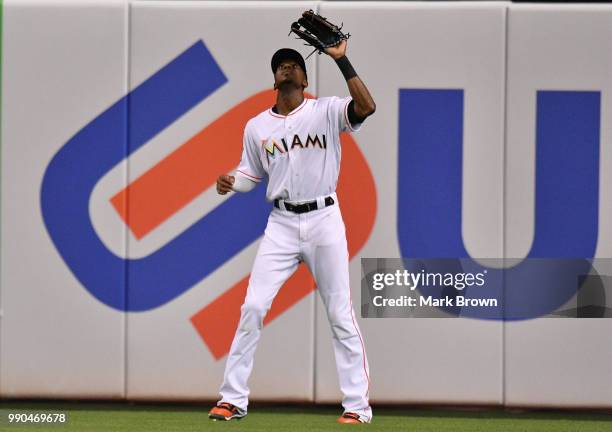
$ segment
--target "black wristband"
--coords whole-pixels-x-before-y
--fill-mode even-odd
[[[348,81],[348,80],[357,76],[357,74],[353,67],[348,58],[345,55],[335,60],[343,75],[346,80]]]

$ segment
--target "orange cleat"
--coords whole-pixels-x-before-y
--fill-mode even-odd
[[[337,422],[343,424],[358,424],[365,423],[358,414],[351,412],[345,412],[342,416],[337,419]]]
[[[247,412],[230,403],[223,402],[212,408],[209,413],[209,418],[213,420],[219,420],[228,421],[232,419],[240,419],[246,416]]]

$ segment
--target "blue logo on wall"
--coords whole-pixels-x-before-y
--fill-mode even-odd
[[[270,208],[264,199],[265,187],[258,187],[253,193],[237,195],[227,200],[163,247],[147,257],[136,259],[126,259],[115,255],[101,242],[91,223],[88,208],[90,195],[97,182],[110,170],[227,82],[226,77],[202,41],[199,41],[185,51],[93,120],[70,139],[55,155],[46,169],[41,188],[41,206],[46,227],[58,251],[75,276],[93,296],[110,307],[124,311],[145,311],[161,306],[186,291],[262,235]],[[250,222],[245,224],[243,218],[247,208]]]
[[[600,91],[537,91],[536,146],[535,235],[527,259],[520,264],[504,270],[488,269],[488,295],[497,298],[503,303],[503,310],[475,309],[471,311],[451,310],[464,316],[489,319],[528,319],[549,314],[577,293],[577,279],[589,273],[597,244],[598,216],[600,118]],[[402,256],[408,258],[451,258],[462,259],[469,258],[463,241],[461,227],[464,91],[460,90],[400,89],[399,123],[398,236]],[[441,289],[436,295],[441,296],[448,293]],[[474,267],[476,272],[479,265],[472,261]],[[468,289],[461,294],[470,296]]]

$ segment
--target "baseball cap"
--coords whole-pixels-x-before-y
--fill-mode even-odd
[[[278,67],[283,60],[294,60],[303,70],[306,77],[307,78],[306,68],[304,59],[301,54],[297,51],[293,49],[289,48],[281,48],[275,52],[272,58],[271,63],[272,72],[275,73]]]

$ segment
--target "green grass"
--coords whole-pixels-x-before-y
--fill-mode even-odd
[[[516,432],[536,431],[565,432],[612,432],[612,413],[534,411],[515,413],[492,409],[478,410],[422,409],[374,408],[375,417],[373,423],[368,425],[339,425],[334,423],[340,412],[339,407],[254,406],[247,417],[239,421],[223,422],[213,422],[206,417],[209,406],[112,403],[16,402],[0,402],[0,431],[28,430],[57,432],[67,430],[83,432],[96,431],[112,432],[127,431],[165,432],[178,431],[184,432],[195,431],[250,431],[265,432],[280,431],[311,432],[345,430],[349,428],[364,428],[369,431],[451,432]],[[7,412],[66,412],[69,419],[67,424],[46,426],[40,425],[7,425]]]

